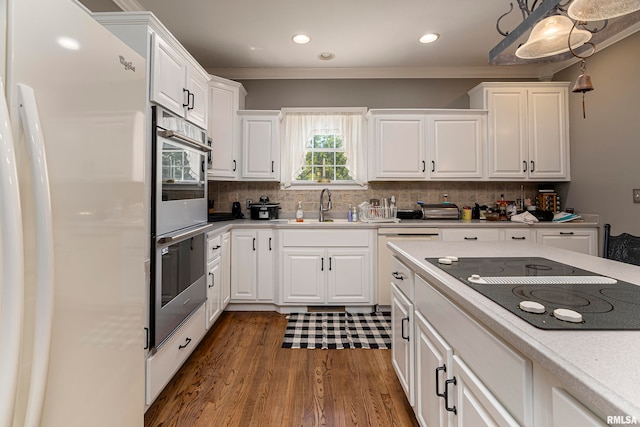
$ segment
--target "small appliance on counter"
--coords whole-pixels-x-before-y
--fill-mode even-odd
[[[398,218],[402,220],[423,219],[423,215],[422,210],[418,209],[415,210],[411,209],[398,209],[397,212],[397,218]]]
[[[279,203],[270,203],[268,196],[260,196],[260,203],[253,203],[249,205],[252,220],[265,220],[278,219],[278,212],[281,208],[280,209]]]
[[[215,212],[213,213],[209,213],[208,216],[208,222],[228,221],[237,219],[237,217],[234,213],[230,212]]]
[[[422,209],[423,219],[426,220],[440,220],[451,219],[455,220],[459,219],[460,215],[457,205],[450,203],[426,204],[422,202],[418,202]]]
[[[232,205],[232,212],[231,212],[235,219],[240,219],[244,218],[244,213],[243,215],[242,210],[240,202],[233,202]]]

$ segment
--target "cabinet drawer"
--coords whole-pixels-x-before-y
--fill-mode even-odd
[[[203,304],[158,350],[155,354],[146,360],[146,404],[151,404],[199,343],[206,331],[205,327],[206,323],[205,318],[205,305]]]
[[[349,246],[350,247],[368,247],[370,240],[370,231],[366,230],[326,230],[287,230],[282,232],[282,246],[307,247],[314,247],[318,246],[329,247]]]
[[[470,317],[422,278],[416,274],[415,279],[415,309],[423,315],[454,350],[457,355],[462,358],[474,373],[509,412],[521,425],[532,425],[533,417],[533,390],[531,362],[504,343]]]
[[[414,274],[410,269],[394,256],[391,262],[391,276],[387,279],[393,283],[412,301],[414,300]]]
[[[505,229],[505,241],[518,241],[535,242],[536,240],[535,230],[525,229]]]
[[[500,240],[500,233],[498,228],[460,228],[456,229],[441,229],[441,241],[495,241]]]
[[[211,261],[219,257],[221,252],[221,235],[216,235],[218,236],[212,237],[214,233],[209,233],[207,237],[207,261]]]

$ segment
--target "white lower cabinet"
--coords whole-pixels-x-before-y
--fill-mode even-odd
[[[533,425],[533,394],[531,362],[512,349],[461,310],[420,276],[415,275],[413,308],[415,323],[415,356],[414,369],[415,398],[414,411],[421,426],[504,426]]]
[[[252,229],[248,230],[232,230],[231,235],[231,302],[274,302],[274,253],[275,249],[274,232],[270,229]]]
[[[445,387],[445,382],[448,378],[447,374],[453,369],[453,350],[439,335],[419,312],[414,312],[415,326],[415,402],[414,408],[416,417],[421,426],[428,427],[449,425],[452,421],[452,414],[446,410],[443,402]]]
[[[221,296],[221,306],[223,311],[229,303],[231,294],[231,232],[227,232],[222,235],[221,246],[222,251],[220,261],[220,274],[221,278],[220,282]]]
[[[324,304],[337,305],[369,305],[375,303],[373,295],[372,253],[370,247],[374,246],[375,234],[370,230],[285,230],[281,234],[281,268],[280,275],[282,286],[281,300],[283,304],[316,305]]]
[[[150,405],[155,399],[190,355],[204,336],[206,331],[205,324],[205,305],[203,304],[171,335],[153,355],[147,358],[146,363],[146,404]]]
[[[414,407],[414,347],[412,339],[414,323],[413,318],[413,305],[409,300],[399,289],[396,285],[392,283],[391,305],[392,331],[392,365],[404,390],[410,405]]]
[[[552,427],[562,427],[572,425],[584,427],[604,427],[607,425],[602,421],[567,392],[561,388],[553,387],[551,391],[552,397]]]
[[[452,373],[453,377],[447,381],[445,393],[445,409],[454,413],[456,420],[455,425],[459,427],[510,426],[517,427],[522,425],[514,419],[503,405],[495,398],[491,392],[464,362],[460,357],[454,354],[453,359]],[[452,390],[454,394],[453,398],[448,398]]]
[[[541,244],[591,255],[597,256],[598,252],[597,244],[598,238],[596,229],[565,228],[565,229],[554,228],[542,229],[536,229],[537,237],[537,242]]]
[[[208,330],[219,316],[222,310],[221,301],[221,288],[220,259],[219,257],[207,264],[207,289],[206,312],[206,327]]]

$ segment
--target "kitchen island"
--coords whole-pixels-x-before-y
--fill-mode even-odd
[[[451,308],[452,320],[465,317],[485,331],[517,359],[523,361],[523,402],[520,417],[514,415],[518,423],[539,426],[553,425],[556,421],[556,401],[551,389],[564,390],[603,421],[610,423],[640,420],[640,365],[637,360],[640,347],[640,331],[609,330],[605,331],[583,330],[545,330],[536,328],[424,259],[448,256],[467,257],[542,257],[640,286],[640,267],[634,266],[560,249],[533,244],[509,242],[440,242],[398,241],[388,244],[395,257],[415,275],[415,299],[424,287],[432,288],[430,295],[441,296],[444,303],[439,305]],[[475,330],[458,328],[457,332],[472,334]],[[424,380],[433,383],[432,372]],[[453,311],[463,313],[455,318]],[[470,336],[459,342],[474,339]],[[429,313],[421,313],[428,319]],[[526,408],[529,403],[533,408]]]

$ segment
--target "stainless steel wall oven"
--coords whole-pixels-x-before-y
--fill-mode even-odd
[[[207,226],[207,158],[210,148],[207,144],[206,132],[158,106],[152,106],[152,133],[151,192],[152,196],[151,227],[151,275],[150,306],[151,346],[160,347],[165,339],[206,300],[205,255],[205,230]]]

